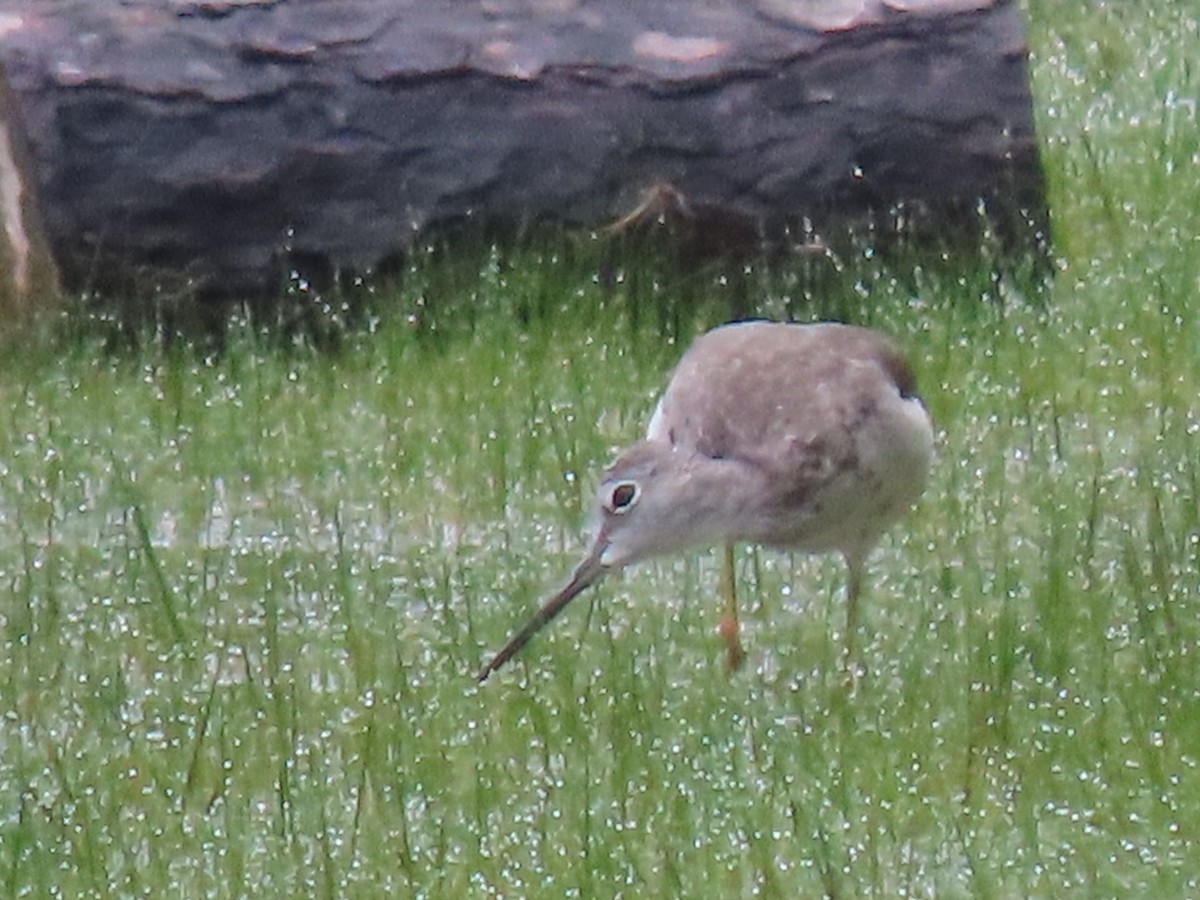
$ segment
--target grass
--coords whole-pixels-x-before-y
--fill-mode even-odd
[[[721,674],[712,553],[649,564],[590,593],[481,690],[470,676],[568,570],[582,547],[596,471],[639,430],[680,347],[728,310],[722,283],[699,276],[680,290],[643,278],[598,280],[591,249],[565,242],[466,262],[429,254],[378,301],[379,318],[342,330],[337,309],[318,309],[342,342],[325,351],[235,322],[220,352],[153,343],[111,354],[86,329],[42,354],[10,355],[0,367],[0,893],[10,896],[859,896],[1184,896],[1200,892],[1200,586],[1200,382],[1198,121],[1194,4],[1103,5],[1033,2],[1034,84],[1054,215],[1057,277],[1035,297],[1022,277],[996,276],[990,260],[894,255],[843,259],[838,278],[814,277],[811,263],[752,274],[760,310],[804,319],[832,315],[889,329],[909,348],[939,431],[939,459],[925,500],[871,560],[863,655],[869,674],[847,698],[833,663],[843,616],[839,562],[748,550],[739,553],[751,664],[734,679]]]

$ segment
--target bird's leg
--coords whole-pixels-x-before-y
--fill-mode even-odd
[[[864,557],[860,554],[846,555],[848,575],[846,609],[846,627],[842,657],[842,669],[849,679],[856,682],[859,672],[856,659],[856,643],[858,628],[858,611],[864,565]]]
[[[732,544],[725,544],[721,577],[721,591],[724,602],[724,614],[719,625],[719,633],[726,645],[726,668],[728,672],[737,671],[743,665],[746,655],[740,641],[734,565],[734,550]]]

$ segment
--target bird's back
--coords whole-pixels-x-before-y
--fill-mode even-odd
[[[921,494],[932,453],[932,434],[928,419],[915,393],[915,379],[900,353],[886,337],[868,329],[831,323],[808,325],[750,322],[720,327],[698,338],[679,362],[649,426],[648,439],[667,442],[681,452],[740,462],[761,472],[771,492],[751,507],[764,517],[759,538],[766,543],[810,549],[842,548],[857,538],[843,534],[845,522],[857,534],[859,517],[875,522],[862,539],[868,543]]]
[[[868,329],[831,323],[800,325],[764,322],[746,322],[716,328],[697,339],[677,364],[650,425],[648,437],[695,450],[712,458],[731,458],[757,454],[781,441],[827,436],[854,414],[854,408],[872,404],[884,391],[912,397],[915,387],[913,376],[898,351],[886,337]]]

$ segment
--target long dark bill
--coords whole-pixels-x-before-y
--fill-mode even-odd
[[[599,559],[603,548],[597,547],[576,569],[569,583],[542,606],[534,616],[508,642],[479,673],[477,680],[481,683],[513,657],[529,642],[531,638],[562,611],[568,603],[590,586],[600,580],[606,572]]]

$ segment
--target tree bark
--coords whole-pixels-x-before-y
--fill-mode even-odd
[[[1044,242],[1048,224],[1031,110],[1023,20],[1016,2],[993,0],[351,0],[0,0],[0,56],[19,114],[0,123],[21,130],[30,149],[46,235],[68,288],[95,288],[116,272],[174,273],[203,289],[229,293],[271,290],[301,261],[326,269],[366,272],[427,234],[468,223],[506,230],[549,221],[584,230],[661,213],[661,200],[684,217],[735,223],[749,233],[770,237],[809,219],[819,229],[840,221],[918,213],[937,222],[983,206],[1018,244]]]
[[[0,350],[6,350],[9,343],[25,339],[47,304],[58,298],[58,272],[51,256],[41,216],[33,173],[34,167],[11,93],[0,76],[0,221],[3,226],[0,230]]]

